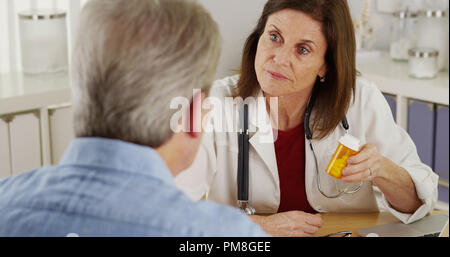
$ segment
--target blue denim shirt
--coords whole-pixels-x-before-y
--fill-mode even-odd
[[[71,144],[65,153],[59,165],[45,167],[0,180],[0,236],[65,236],[71,233],[81,236],[268,236],[261,229],[237,209],[207,201],[193,202],[181,191],[176,186],[172,175],[156,151],[150,148],[118,140],[98,138],[77,138]]]

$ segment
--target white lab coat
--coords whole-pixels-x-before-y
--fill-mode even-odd
[[[408,171],[415,185],[418,197],[423,201],[423,205],[413,214],[401,213],[390,206],[382,193],[376,194],[376,189],[371,182],[365,182],[360,190],[353,194],[346,194],[334,199],[325,198],[318,190],[316,180],[316,172],[314,158],[307,139],[305,137],[305,184],[308,201],[312,208],[319,212],[372,212],[386,209],[406,224],[420,219],[433,210],[437,200],[437,190],[438,176],[427,166],[420,161],[415,145],[407,133],[394,122],[390,109],[384,97],[375,85],[359,76],[356,85],[355,102],[351,104],[346,116],[350,127],[348,132],[361,140],[361,145],[368,143],[374,144],[380,153]],[[211,132],[203,134],[202,142],[193,165],[175,178],[178,187],[194,200],[206,199],[233,206],[237,206],[237,177],[238,137],[236,132],[229,133],[223,132]],[[267,138],[267,134],[261,132],[255,112],[249,111],[249,129],[256,132],[250,133],[249,170],[249,202],[255,209],[257,213],[276,213],[280,202],[280,191],[276,157],[273,143],[264,143],[263,136]],[[338,139],[346,132],[340,124],[329,136],[321,140],[313,140],[314,149],[317,157],[322,190],[330,193],[344,183],[324,173],[326,168],[338,144]],[[231,95],[231,88],[235,87],[240,76],[236,75],[215,81],[210,95],[221,98]],[[257,108],[263,108],[268,120],[268,114],[260,104]],[[253,108],[250,103],[249,110]],[[262,96],[261,90],[258,96]],[[313,120],[314,110],[311,119]]]

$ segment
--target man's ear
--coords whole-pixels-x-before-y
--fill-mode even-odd
[[[202,122],[202,103],[205,97],[205,96],[204,92],[200,91],[193,98],[190,104],[190,125],[189,130],[187,133],[190,137],[195,138],[199,137],[201,135],[202,127],[201,120]]]

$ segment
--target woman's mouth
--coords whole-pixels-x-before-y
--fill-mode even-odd
[[[289,80],[288,78],[283,75],[282,74],[267,70],[266,71],[270,76],[272,79],[279,80]]]

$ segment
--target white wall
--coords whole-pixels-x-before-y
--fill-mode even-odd
[[[266,0],[198,0],[205,8],[211,12],[214,20],[218,23],[223,39],[222,52],[218,67],[216,74],[216,78],[222,78],[236,73],[232,70],[239,70],[241,61],[242,49],[246,39],[257,23],[258,19],[262,12]]]
[[[222,54],[216,74],[216,78],[220,78],[234,74],[233,70],[238,70],[240,67],[240,62],[243,46],[246,38],[255,26],[259,17],[267,0],[199,0],[211,13],[218,24],[224,40],[223,43]],[[393,11],[407,7],[411,8],[432,7],[441,7],[448,8],[448,0],[369,0],[374,10],[373,17],[376,27],[374,48],[384,50],[388,50],[390,37],[390,24],[392,19],[390,14],[377,12],[377,1],[383,1],[394,7]],[[360,17],[363,7],[363,0],[346,0],[348,1],[352,17],[355,18]]]
[[[6,0],[0,0],[0,72],[2,72],[8,70],[9,63],[8,56],[8,46],[7,41],[8,43],[7,35],[8,31],[7,16],[7,4]]]
[[[228,75],[234,74],[233,70],[238,70],[240,67],[240,61],[243,45],[246,38],[256,24],[257,20],[261,13],[266,0],[197,0],[209,10],[219,26],[223,39],[222,53],[217,72],[215,78],[221,78]],[[34,5],[39,8],[47,8],[55,6],[68,12],[68,26],[69,52],[71,48],[71,40],[76,24],[71,24],[71,20],[78,20],[78,15],[79,8],[88,0],[0,0],[0,72],[8,72],[12,70],[20,70],[20,51],[17,27],[17,12],[30,7]],[[373,15],[376,18],[377,28],[375,32],[375,48],[387,50],[389,43],[389,31],[391,18],[389,14],[377,13]],[[401,8],[408,5],[413,6],[422,5],[426,7],[441,6],[448,8],[448,0],[370,0],[373,6],[377,7],[377,1],[383,1],[390,4],[396,8]],[[363,4],[363,0],[348,0],[353,18],[360,17]],[[8,15],[12,15],[14,19],[16,32],[15,46],[8,47],[8,42],[15,42],[9,38],[8,32],[12,27],[7,21]],[[8,13],[8,7],[7,3],[14,4],[14,13]],[[14,59],[9,58],[10,54],[17,57]],[[12,54],[10,49],[15,50]]]
[[[209,10],[219,26],[223,39],[222,53],[216,76],[218,78],[233,74],[233,70],[238,70],[240,67],[240,59],[243,45],[247,36],[256,24],[258,18],[261,13],[266,0],[197,0]],[[55,6],[59,9],[67,11],[69,50],[70,52],[72,39],[75,29],[75,24],[71,24],[72,20],[77,21],[79,8],[88,0],[0,0],[0,72],[21,71],[20,55],[20,51],[17,21],[17,12],[27,9],[34,6],[38,8],[50,8]],[[8,14],[12,17],[14,24],[8,24]],[[14,39],[10,39],[12,32],[16,35]],[[13,12],[8,12],[8,3],[10,8]],[[11,42],[15,45],[10,46]]]

